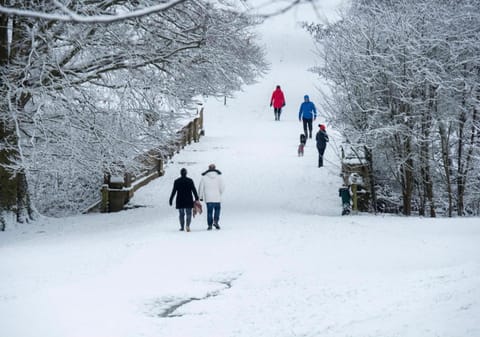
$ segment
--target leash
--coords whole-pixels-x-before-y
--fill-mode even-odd
[[[323,160],[328,163],[340,170],[334,171],[332,168],[323,166],[327,171],[333,175],[337,175],[340,176],[341,171],[341,167],[337,164],[329,160],[324,157]]]

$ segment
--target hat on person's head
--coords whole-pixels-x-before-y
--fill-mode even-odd
[[[309,100],[309,96],[308,95],[304,95],[304,100]]]
[[[181,176],[184,177],[187,175],[187,172],[186,168],[182,168],[180,171]]]
[[[279,89],[280,89],[280,85],[277,85],[276,88]]]
[[[327,130],[326,129],[325,125],[323,124],[319,124],[320,129],[323,131]]]

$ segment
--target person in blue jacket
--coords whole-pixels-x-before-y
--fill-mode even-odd
[[[316,108],[313,102],[310,101],[308,95],[304,95],[304,101],[301,105],[299,111],[299,121],[303,121],[303,124],[304,134],[310,138],[312,138],[312,124],[315,119],[316,121],[317,113]],[[307,132],[307,128],[309,132],[308,134]]]

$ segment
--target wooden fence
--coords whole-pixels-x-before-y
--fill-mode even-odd
[[[370,174],[368,166],[364,158],[359,157],[356,151],[349,156],[345,156],[344,150],[342,146],[342,164],[341,166],[343,182],[344,186],[350,186],[353,195],[352,196],[353,205],[352,209],[355,213],[356,211],[367,212],[369,209],[369,205],[371,201],[371,193],[369,189],[370,183]]]
[[[200,136],[204,135],[203,122],[203,106],[198,111],[198,116],[177,132],[177,136],[169,143],[163,146],[149,151],[139,158],[142,163],[147,169],[140,174],[136,175],[127,172],[121,177],[113,177],[109,175],[104,175],[104,183],[101,188],[101,200],[90,207],[84,212],[90,212],[96,210],[103,212],[114,212],[122,210],[132,197],[137,190],[146,185],[153,180],[164,175],[164,163],[187,145],[199,141]]]

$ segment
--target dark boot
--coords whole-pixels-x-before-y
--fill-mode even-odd
[[[321,155],[319,155],[318,167],[323,167],[323,156]]]

